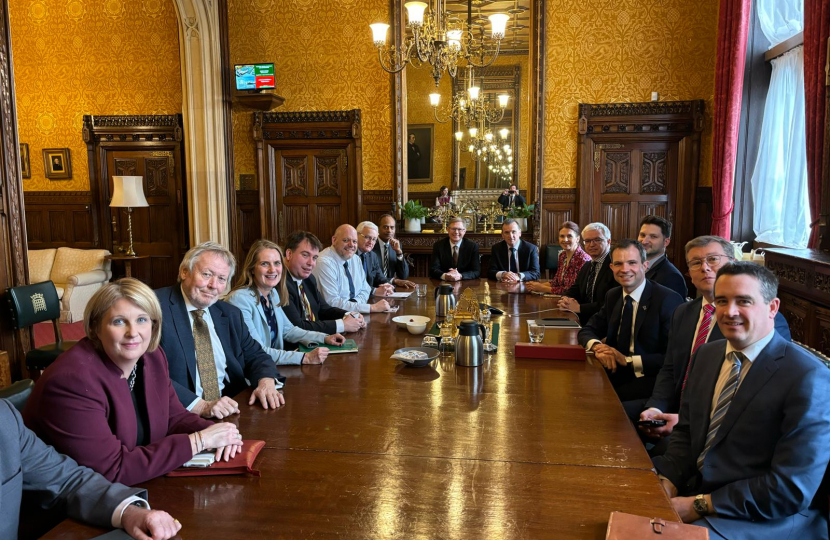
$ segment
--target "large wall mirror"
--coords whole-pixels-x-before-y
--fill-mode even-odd
[[[460,67],[454,79],[446,72],[437,80],[428,64],[417,69],[411,66],[395,76],[396,177],[394,199],[401,204],[411,195],[424,193],[423,199],[434,197],[442,185],[454,189],[493,189],[516,182],[532,201],[542,200],[542,173],[541,169],[544,63],[544,18],[545,0],[443,0],[444,5],[456,20],[465,23],[469,20],[474,32],[489,31],[488,15],[505,12],[509,16],[498,56],[490,66],[475,69],[472,75],[480,89],[480,99],[488,101],[497,111],[500,107],[499,96],[508,95],[503,115],[487,126],[495,145],[502,149],[509,145],[512,163],[508,172],[491,170],[489,162],[474,159],[470,152],[469,130],[456,120],[447,118],[455,94],[464,91],[469,73]],[[404,0],[392,0],[393,25],[392,36],[399,46],[410,34]],[[438,108],[433,107],[430,94],[438,94]],[[458,132],[462,133],[460,143],[457,137]],[[507,136],[502,140],[504,128]]]

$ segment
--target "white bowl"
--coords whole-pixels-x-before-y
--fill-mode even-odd
[[[392,320],[397,324],[399,328],[403,329],[407,329],[407,324],[411,322],[418,323],[426,325],[430,321],[429,317],[414,315],[402,315],[393,318]]]
[[[408,322],[406,326],[407,329],[410,333],[415,335],[422,334],[426,329],[427,324],[419,322]]]

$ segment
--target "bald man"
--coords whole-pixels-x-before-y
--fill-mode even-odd
[[[351,312],[364,313],[378,312],[390,310],[390,306],[386,300],[381,300],[373,304],[367,303],[373,291],[367,281],[364,269],[359,258],[355,256],[358,246],[358,238],[356,229],[350,225],[342,224],[335,232],[332,238],[332,245],[321,251],[313,273],[318,283],[319,291],[329,305]]]

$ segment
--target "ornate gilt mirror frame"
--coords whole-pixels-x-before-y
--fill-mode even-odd
[[[528,145],[531,168],[527,191],[531,202],[537,202],[534,219],[535,223],[533,235],[535,243],[539,244],[541,232],[544,228],[541,211],[544,185],[543,168],[544,142],[543,138],[545,58],[544,50],[545,34],[545,8],[546,0],[531,0],[531,18],[532,22],[530,50],[530,85],[531,95],[530,128],[531,138]],[[406,75],[407,68],[394,76],[393,90],[394,112],[393,125],[395,142],[393,153],[394,174],[393,199],[398,209],[407,201],[408,186],[404,174],[406,168],[405,135],[407,118]],[[405,35],[405,11],[403,7],[404,0],[390,0],[391,20],[391,34],[396,47],[400,47]]]

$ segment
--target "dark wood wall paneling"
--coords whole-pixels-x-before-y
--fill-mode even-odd
[[[70,247],[80,249],[91,249],[98,245],[98,233],[93,224],[93,210],[94,206],[91,191],[54,191],[52,192],[24,192],[25,215],[28,246],[30,250],[64,247]]]
[[[236,206],[237,228],[239,240],[241,248],[240,252],[241,256],[240,261],[243,261],[252,244],[257,240],[261,238],[261,228],[259,202],[259,194],[258,190],[240,190],[236,192]]]

